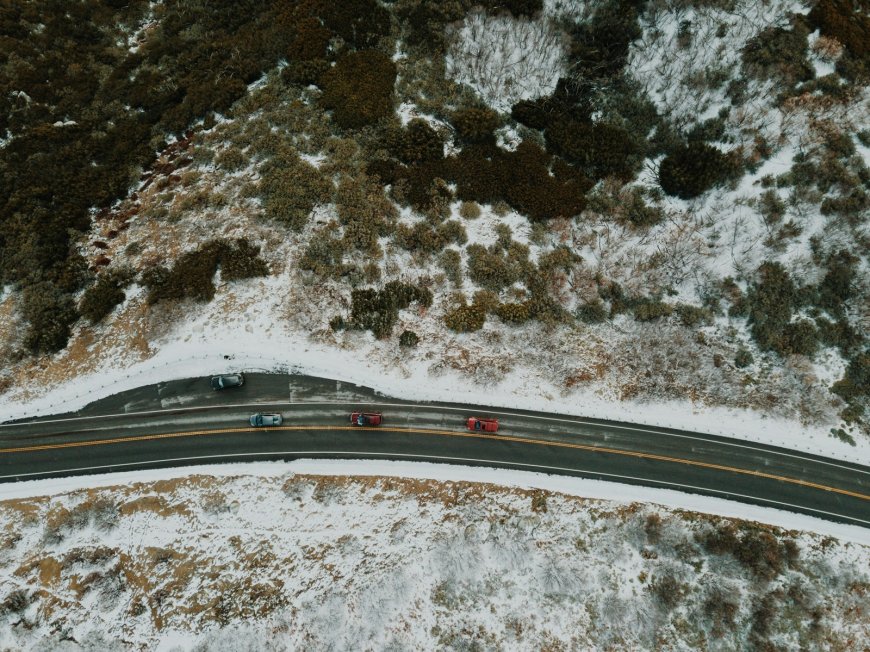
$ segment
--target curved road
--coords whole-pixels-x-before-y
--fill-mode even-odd
[[[213,393],[206,378],[189,379],[143,387],[95,402],[78,413],[0,425],[0,482],[64,475],[230,461],[307,457],[388,458],[492,466],[555,473],[676,489],[795,511],[870,528],[870,467],[738,440],[650,426],[460,404],[406,403],[382,397],[369,389],[311,377],[247,373],[244,387]],[[384,424],[378,428],[353,428],[348,422],[348,413],[359,408],[384,412]],[[247,426],[247,417],[255,411],[279,411],[286,416],[283,427],[256,430]],[[502,424],[497,434],[470,433],[464,429],[465,416],[497,416]]]

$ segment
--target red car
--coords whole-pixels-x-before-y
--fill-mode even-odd
[[[499,423],[497,419],[473,417],[467,418],[467,429],[473,431],[496,432],[498,429]]]
[[[353,412],[350,417],[351,424],[355,426],[377,426],[381,424],[382,420],[382,413],[373,413]]]

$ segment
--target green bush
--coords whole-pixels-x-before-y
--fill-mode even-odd
[[[716,148],[700,142],[692,142],[667,156],[660,164],[659,173],[659,181],[662,188],[667,194],[685,199],[697,197],[715,185],[721,183],[734,173],[735,168],[727,156]]]
[[[521,259],[505,255],[497,245],[493,245],[488,249],[478,244],[471,244],[466,249],[468,256],[468,274],[470,279],[483,288],[498,292],[522,279],[528,253]]]
[[[265,217],[285,225],[293,231],[300,231],[307,224],[310,213],[316,205],[329,202],[332,198],[333,188],[332,182],[315,167],[299,158],[295,152],[283,150],[262,166],[259,193],[263,205]]]
[[[778,262],[765,262],[760,265],[757,271],[757,281],[750,286],[747,299],[749,323],[753,337],[762,350],[771,350],[784,354],[788,348],[784,338],[785,330],[789,323],[797,300],[797,291],[787,272]]]
[[[856,3],[851,0],[819,0],[809,14],[807,18],[811,26],[820,30],[823,35],[834,38],[843,44],[855,58],[866,60],[870,52],[870,16],[865,5],[863,12],[856,9]]]
[[[576,309],[575,314],[576,318],[583,322],[592,324],[596,323],[600,323],[604,321],[608,318],[608,311],[603,303],[600,299],[587,302],[581,305]]]
[[[105,272],[99,276],[96,283],[85,292],[79,304],[79,313],[93,324],[100,322],[118,305],[127,298],[123,289],[130,281],[133,275],[127,270],[114,270]]]
[[[24,339],[26,349],[35,354],[49,354],[64,349],[69,338],[73,324],[77,321],[78,316],[72,296],[48,282],[39,282],[25,287],[22,294],[22,315],[28,324]]]
[[[401,334],[399,338],[399,343],[401,347],[409,348],[416,347],[420,339],[418,335],[414,332],[409,330],[404,330]]]
[[[375,0],[343,0],[339,2],[322,2],[317,4],[318,12],[324,23],[330,30],[357,49],[371,48],[376,46],[381,38],[387,36],[390,31],[390,13]]]
[[[452,114],[450,121],[455,128],[458,139],[465,143],[480,143],[494,140],[494,132],[501,122],[497,113],[491,109],[484,107],[480,108],[468,108],[459,110]]]
[[[517,324],[525,322],[530,318],[530,312],[529,305],[525,303],[499,303],[494,311],[496,315],[505,322]]]
[[[423,119],[413,119],[407,125],[396,137],[394,142],[388,143],[389,148],[396,158],[407,164],[442,160],[444,151],[444,144],[441,136]]]
[[[825,275],[818,288],[819,300],[819,305],[834,314],[840,314],[844,303],[852,297],[854,292],[854,285],[857,275],[857,266],[860,260],[845,249],[829,256],[826,264],[827,268]]]
[[[446,277],[454,286],[459,287],[463,284],[461,253],[455,249],[449,248],[443,251],[439,258],[439,264],[444,271]]]
[[[336,208],[339,220],[344,227],[344,238],[349,248],[353,248],[371,255],[380,255],[380,248],[378,244],[378,238],[389,236],[393,230],[393,223],[398,213],[393,204],[386,196],[382,188],[372,179],[363,176],[355,177],[344,176],[339,182],[335,196]]]
[[[462,333],[480,330],[484,325],[486,318],[486,311],[481,307],[473,305],[462,305],[446,313],[444,318],[446,326],[451,330]]]
[[[598,4],[591,19],[570,24],[571,46],[569,56],[570,66],[576,77],[586,79],[611,79],[617,77],[624,67],[627,60],[630,44],[641,36],[642,32],[638,22],[639,2],[616,0],[608,0]]]
[[[706,324],[712,323],[713,316],[710,310],[706,308],[684,304],[679,304],[676,308],[676,312],[682,324],[688,327],[694,327],[701,323]]]
[[[313,272],[319,276],[324,277],[339,278],[347,272],[349,267],[343,263],[347,248],[345,242],[335,234],[335,228],[327,227],[314,233],[298,263],[300,269]]]
[[[399,281],[390,281],[379,291],[372,289],[357,289],[352,291],[351,296],[352,303],[349,327],[360,330],[370,330],[379,340],[389,337],[398,318],[399,310],[405,309],[415,302],[424,307],[429,307],[432,303],[432,293],[428,289]]]
[[[343,129],[356,129],[372,124],[393,113],[393,89],[396,77],[396,66],[389,57],[376,50],[364,50],[351,53],[343,57],[331,68],[321,76],[319,83],[323,91],[320,101],[324,108],[331,110],[334,121]]]
[[[852,402],[862,398],[865,399],[870,397],[870,350],[866,350],[851,359],[842,379],[833,384],[832,391],[848,402]]]
[[[818,334],[816,329],[812,322],[808,320],[799,320],[799,321],[787,324],[783,330],[780,346],[780,353],[785,354],[795,354],[804,355],[810,357],[814,356],[818,348]]]
[[[634,315],[637,320],[643,322],[656,320],[663,317],[669,316],[673,311],[673,305],[661,301],[650,299],[644,299],[634,302],[633,309]]]
[[[749,366],[754,362],[754,358],[749,350],[744,348],[740,348],[735,355],[734,363],[736,367],[741,368],[745,368]]]
[[[211,301],[216,290],[213,281],[217,268],[221,266],[224,280],[231,281],[249,277],[265,275],[269,272],[265,262],[257,258],[259,248],[252,246],[244,238],[235,241],[221,240],[213,240],[206,243],[196,250],[184,253],[180,256],[171,269],[163,267],[152,268],[144,273],[143,282],[148,288],[147,303],[154,304],[163,300],[192,299],[198,301]]]
[[[743,66],[752,76],[762,79],[776,77],[785,81],[788,85],[812,79],[815,75],[813,67],[807,59],[807,30],[798,24],[791,29],[776,27],[767,28],[748,41],[742,52]]]
[[[593,179],[599,179],[609,176],[614,176],[624,181],[631,180],[642,162],[644,155],[644,147],[637,137],[624,128],[616,124],[600,123],[594,124],[563,117],[554,121],[546,128],[545,137],[548,150],[577,166]]]

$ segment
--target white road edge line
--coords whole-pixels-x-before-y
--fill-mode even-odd
[[[527,467],[531,469],[543,469],[560,472],[562,475],[582,473],[626,480],[634,480],[647,487],[651,483],[684,489],[694,490],[702,494],[706,492],[738,497],[784,507],[800,512],[811,512],[865,524],[870,527],[870,521],[836,513],[754,496],[670,482],[602,472],[517,462],[501,462],[483,459],[412,454],[397,454],[345,451],[289,451],[282,452],[227,454],[153,460],[50,471],[0,476],[0,479],[14,478],[119,468],[120,467],[229,458],[264,456],[274,457],[284,455],[298,457],[308,455],[321,456],[325,455],[334,456],[349,455],[365,457],[404,458],[420,458],[430,460],[444,460],[452,462],[470,462],[488,464],[495,468],[503,468],[507,466]]]
[[[870,475],[870,468],[855,464],[860,468],[844,465],[823,457],[819,459],[800,454],[800,452],[788,452],[772,451],[758,447],[733,441],[726,437],[726,441],[712,440],[699,435],[673,433],[662,430],[620,425],[603,424],[577,419],[543,416],[504,411],[495,411],[491,410],[487,413],[502,416],[516,416],[524,418],[575,424],[587,426],[597,426],[629,431],[642,432],[723,445],[803,460],[812,463],[823,464],[848,471]],[[184,412],[223,408],[237,408],[284,405],[289,406],[344,405],[355,402],[345,401],[285,402],[284,401],[188,407],[102,415],[85,416],[10,424],[0,424],[0,428],[7,428],[73,421],[103,419],[130,416],[132,417],[173,412]],[[423,409],[430,408],[458,412],[468,412],[466,408],[459,408],[435,404],[422,405],[411,403],[356,402],[359,406],[408,407]],[[721,435],[709,435],[721,438]]]

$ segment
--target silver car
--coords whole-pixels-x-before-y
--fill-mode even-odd
[[[272,413],[257,413],[250,417],[249,422],[252,427],[260,427],[279,426],[283,423],[282,414]]]
[[[233,374],[226,374],[215,376],[211,378],[211,385],[214,390],[224,389],[234,387],[241,387],[244,383],[244,376],[240,373]]]

